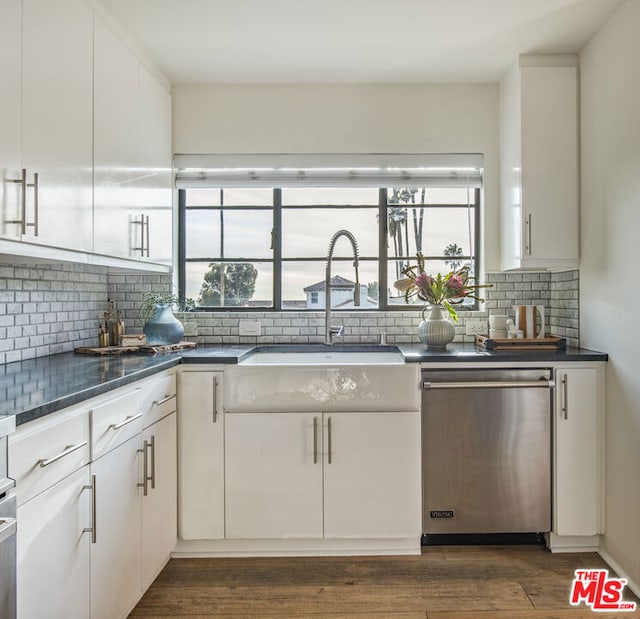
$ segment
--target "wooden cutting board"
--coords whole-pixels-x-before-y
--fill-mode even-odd
[[[119,346],[97,347],[79,347],[73,351],[78,354],[94,355],[99,356],[119,355],[128,353],[139,352],[150,354],[157,354],[192,348],[196,348],[196,342],[182,341],[178,343],[167,345],[151,345],[145,344],[137,346]]]
[[[506,350],[510,349],[525,350],[554,350],[565,349],[567,345],[566,338],[556,336],[552,336],[541,338],[520,338],[506,339],[498,338],[494,339],[484,335],[476,335],[476,344],[490,350]]]

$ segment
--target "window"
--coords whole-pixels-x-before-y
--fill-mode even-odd
[[[414,260],[417,252],[423,252],[428,272],[444,272],[467,264],[477,273],[480,190],[474,187],[383,188],[332,186],[313,187],[301,186],[277,188],[259,187],[237,188],[186,188],[179,191],[180,216],[179,271],[179,288],[202,309],[319,310],[325,307],[325,269],[328,244],[334,233],[341,229],[351,230],[359,243],[360,310],[406,308],[403,296],[392,285],[401,276],[403,267]],[[355,282],[351,243],[341,237],[336,244],[332,266],[331,305],[337,309],[353,309]]]

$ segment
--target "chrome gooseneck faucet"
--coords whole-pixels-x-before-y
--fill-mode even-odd
[[[326,266],[325,287],[325,344],[333,344],[333,335],[341,335],[343,328],[342,326],[331,326],[331,263],[336,242],[342,236],[347,237],[351,243],[353,251],[355,274],[354,305],[359,307],[360,303],[360,287],[358,271],[358,262],[359,262],[357,241],[351,232],[343,229],[336,232],[333,236],[329,244]]]

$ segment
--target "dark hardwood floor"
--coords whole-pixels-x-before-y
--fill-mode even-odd
[[[449,546],[426,548],[421,556],[401,557],[242,558],[234,559],[172,559],[133,611],[131,617],[229,618],[380,619],[384,618],[419,619],[639,619],[640,612],[596,613],[586,606],[570,607],[569,594],[574,571],[585,567],[604,568],[608,566],[594,553],[552,554],[542,547],[526,546]],[[625,588],[624,599],[638,601],[629,590]]]

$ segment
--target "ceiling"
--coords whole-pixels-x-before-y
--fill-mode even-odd
[[[99,0],[105,9],[158,68],[174,83],[362,83],[497,82],[520,53],[577,53],[610,15],[622,4],[624,0]]]

